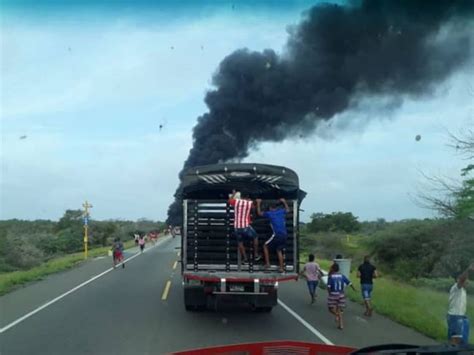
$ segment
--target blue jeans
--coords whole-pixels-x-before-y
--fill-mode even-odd
[[[307,284],[309,290],[309,294],[310,292],[311,296],[314,296],[316,293],[316,291],[319,281],[314,280],[314,281],[307,280]]]
[[[465,316],[453,315],[448,314],[447,318],[448,330],[448,340],[451,340],[451,338],[456,337],[461,338],[460,344],[468,344],[469,333],[470,329],[469,319]]]
[[[243,242],[245,238],[246,240],[249,239],[251,239],[252,240],[258,237],[258,236],[255,230],[250,226],[243,228],[237,228],[234,230],[234,234],[236,237],[238,242]]]
[[[371,295],[373,288],[373,284],[361,284],[361,286],[362,298],[365,300],[369,300],[371,299]]]

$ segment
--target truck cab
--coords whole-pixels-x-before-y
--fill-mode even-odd
[[[280,282],[294,280],[298,277],[298,265],[299,207],[305,193],[299,189],[298,177],[295,172],[285,167],[269,165],[244,163],[246,164],[220,164],[204,166],[188,169],[182,177],[183,223],[181,230],[182,251],[181,258],[185,309],[190,310],[209,308],[217,309],[219,304],[225,302],[248,303],[254,310],[268,312],[277,304],[278,286]],[[275,251],[270,251],[270,269],[265,270],[263,260],[257,263],[253,259],[253,243],[249,241],[245,243],[250,263],[243,265],[237,246],[237,241],[234,235],[234,210],[228,199],[233,189],[243,192],[253,200],[262,198],[262,205],[264,209],[281,198],[286,198],[290,211],[286,215],[286,224],[288,235],[286,246],[283,250],[284,262],[284,273],[278,272],[278,263]],[[263,254],[263,244],[273,235],[268,219],[257,216],[255,207],[252,212],[252,226],[258,234],[259,244],[259,254]]]

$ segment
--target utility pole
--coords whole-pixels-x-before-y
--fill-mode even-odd
[[[82,206],[84,207],[84,258],[87,259],[88,255],[88,231],[89,213],[89,208],[90,208],[94,207],[86,201],[84,202]]]

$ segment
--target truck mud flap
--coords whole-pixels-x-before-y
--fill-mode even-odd
[[[204,292],[204,287],[199,285],[193,286],[186,285],[184,288],[184,302],[186,310],[198,310],[202,309],[206,307],[206,296]]]

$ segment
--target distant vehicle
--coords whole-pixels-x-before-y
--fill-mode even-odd
[[[183,201],[182,273],[184,289],[184,300],[186,311],[212,307],[216,308],[221,301],[232,301],[249,303],[255,310],[269,312],[277,303],[277,292],[279,282],[298,279],[298,269],[299,205],[306,194],[299,189],[298,175],[293,171],[284,167],[259,164],[217,164],[188,169],[183,176],[182,195]],[[253,199],[262,198],[263,204],[274,202],[282,197],[287,200],[290,210],[287,216],[288,239],[284,254],[285,273],[279,273],[276,255],[271,255],[271,270],[264,270],[264,263],[254,263],[251,258],[248,265],[242,265],[237,248],[237,241],[233,233],[233,223],[234,213],[233,208],[227,201],[232,188],[247,194]],[[252,224],[259,237],[259,249],[273,233],[267,219],[254,215]],[[248,254],[252,255],[252,246],[247,245]]]
[[[174,236],[181,236],[181,227],[178,226],[173,228],[174,234]]]

